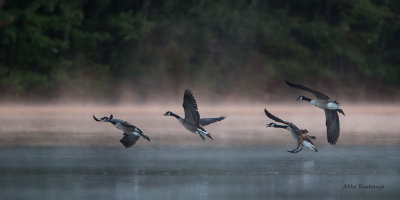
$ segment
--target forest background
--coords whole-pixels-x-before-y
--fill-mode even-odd
[[[2,102],[55,102],[67,99],[73,101],[96,101],[105,103],[162,101],[181,94],[185,88],[190,88],[211,100],[220,99],[272,101],[280,101],[282,95],[288,95],[290,91],[284,83],[285,79],[304,84],[338,98],[362,101],[380,101],[397,102],[400,97],[400,1],[388,0],[301,0],[280,1],[242,0],[231,1],[225,0],[135,0],[103,1],[80,0],[0,0],[0,89]]]

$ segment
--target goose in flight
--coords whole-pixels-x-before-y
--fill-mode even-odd
[[[310,102],[313,105],[324,110],[325,112],[326,120],[327,134],[327,138],[328,142],[332,145],[336,144],[340,134],[340,126],[339,117],[337,113],[338,112],[344,115],[346,115],[345,114],[342,109],[339,108],[339,104],[336,100],[332,100],[326,95],[320,92],[311,89],[301,85],[288,82],[289,81],[285,80],[286,84],[290,86],[291,87],[307,91],[311,93],[316,97],[315,99],[311,99],[303,96],[300,96],[295,100],[299,101],[301,100]]]
[[[213,139],[211,135],[202,127],[221,120],[225,119],[225,117],[223,116],[215,118],[200,118],[200,116],[198,110],[197,104],[192,92],[190,90],[186,89],[184,92],[183,102],[183,106],[185,114],[185,118],[181,118],[181,117],[169,111],[168,111],[162,115],[167,116],[172,116],[176,118],[184,128],[185,128],[191,132],[199,135],[204,142],[205,140],[205,136],[210,137],[208,138]]]
[[[318,151],[311,139],[316,139],[316,137],[314,136],[309,136],[307,133],[309,132],[305,129],[299,129],[297,126],[290,122],[284,121],[277,117],[273,115],[265,109],[264,110],[264,111],[268,118],[269,118],[277,122],[279,122],[284,124],[286,125],[279,125],[275,123],[270,123],[265,126],[270,127],[287,129],[291,134],[293,138],[297,141],[298,145],[295,149],[289,151],[287,152],[293,153],[297,153],[301,151],[304,146],[316,152],[318,152]]]
[[[113,124],[116,128],[122,130],[123,132],[123,138],[119,141],[127,148],[128,148],[132,146],[137,142],[140,137],[144,138],[150,142],[150,138],[146,135],[138,128],[132,125],[127,122],[120,119],[113,118],[113,115],[110,115],[110,117],[103,117],[100,119],[97,118],[93,115],[94,120],[98,122],[109,122]]]

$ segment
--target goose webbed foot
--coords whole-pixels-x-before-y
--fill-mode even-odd
[[[288,152],[293,153],[298,153],[296,152],[300,147],[300,143],[298,143],[298,146],[292,150],[288,150]]]
[[[301,151],[302,149],[302,148],[301,144],[297,144],[299,145],[294,149],[292,150],[288,150],[288,152],[293,153],[297,153]]]
[[[288,150],[288,152],[293,153],[297,153],[299,148],[298,147],[292,150]]]
[[[302,148],[301,148],[297,150],[296,153],[300,152],[301,150],[302,152]]]
[[[296,154],[297,153],[303,150],[302,149],[303,148],[301,148],[297,150],[293,150],[289,151],[288,152]]]

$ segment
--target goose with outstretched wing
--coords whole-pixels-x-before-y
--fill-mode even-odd
[[[109,122],[114,125],[117,129],[119,129],[123,131],[123,138],[119,141],[127,148],[128,148],[132,146],[137,142],[140,137],[144,138],[150,142],[150,138],[138,128],[131,124],[127,122],[120,119],[113,118],[113,115],[110,115],[110,117],[103,117],[99,119],[97,118],[93,115],[94,120],[98,122]]]
[[[190,90],[186,89],[184,92],[183,102],[183,106],[185,114],[185,118],[182,118],[176,114],[170,111],[168,111],[163,115],[166,116],[172,116],[176,118],[184,128],[185,128],[191,132],[199,135],[204,142],[205,140],[205,136],[210,137],[208,138],[213,139],[211,135],[202,127],[221,120],[225,119],[225,117],[223,116],[215,118],[200,118],[200,113],[199,115],[197,104],[192,92]]]
[[[265,126],[269,127],[280,128],[288,130],[291,134],[293,138],[297,141],[298,146],[294,149],[287,152],[293,153],[297,153],[301,151],[304,146],[316,152],[318,151],[311,139],[315,139],[315,136],[309,136],[307,133],[309,132],[305,129],[300,129],[294,124],[290,122],[285,121],[275,116],[265,109],[264,110],[264,111],[267,117],[277,122],[285,124],[286,125],[281,125],[274,123],[270,123]]]
[[[290,83],[289,81],[285,80],[286,84],[291,87],[299,89],[310,92],[311,93],[316,97],[315,99],[311,99],[304,96],[300,96],[295,100],[299,101],[301,100],[309,102],[313,105],[324,110],[325,112],[326,120],[327,134],[327,138],[328,142],[332,145],[336,144],[340,134],[340,126],[339,117],[337,113],[338,112],[344,115],[345,115],[342,109],[339,108],[339,104],[336,100],[332,100],[326,95],[320,92],[301,85],[300,84]]]

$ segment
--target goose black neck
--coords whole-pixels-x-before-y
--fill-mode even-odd
[[[280,128],[281,128],[285,129],[289,126],[283,125],[276,125],[273,127]]]
[[[302,100],[305,101],[311,102],[310,101],[312,100],[306,97],[302,96]]]
[[[170,115],[173,116],[178,119],[181,118],[181,117],[171,112]]]

